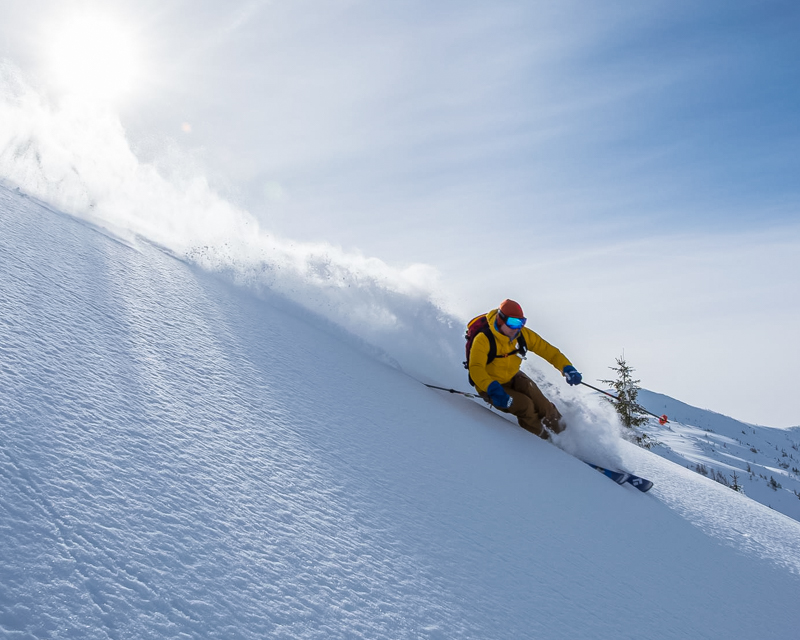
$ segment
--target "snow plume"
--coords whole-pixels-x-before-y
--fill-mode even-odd
[[[436,298],[437,272],[429,266],[416,264],[403,269],[390,266],[381,261],[329,245],[290,242],[263,231],[253,216],[225,201],[210,188],[205,178],[179,170],[166,173],[154,165],[140,162],[132,151],[120,121],[112,112],[81,102],[65,100],[55,105],[27,84],[15,68],[6,63],[0,65],[0,176],[5,182],[53,206],[130,239],[142,237],[202,267],[225,275],[256,291],[278,293],[301,305],[325,323],[336,323],[388,354],[386,358],[417,377],[445,384],[457,384],[462,345],[461,324],[445,312]]]
[[[564,419],[570,427],[562,433],[554,437],[554,443],[560,448],[574,456],[588,462],[615,469],[628,468],[622,456],[619,420],[611,407],[593,406],[587,403],[573,401],[562,403]]]
[[[446,311],[437,295],[438,272],[430,266],[416,264],[400,269],[377,259],[322,243],[297,243],[276,237],[261,228],[253,216],[222,199],[192,167],[193,162],[172,158],[165,166],[140,161],[132,151],[119,119],[111,112],[74,101],[51,102],[25,83],[13,66],[0,64],[0,178],[26,193],[133,242],[141,237],[204,269],[209,270],[279,304],[286,298],[293,303],[284,306],[287,323],[298,313],[346,339],[423,382],[459,389],[465,389],[463,322]],[[545,391],[566,409],[571,428],[558,445],[602,464],[611,464],[616,454],[608,418],[576,403],[574,392],[561,398],[562,384]],[[593,450],[582,452],[577,449],[592,441]]]
[[[608,403],[576,393],[576,389],[554,384],[532,371],[527,370],[547,396],[557,404],[568,427],[565,431],[553,437],[553,443],[566,452],[582,460],[606,467],[619,469],[627,467],[623,454],[622,439],[622,426],[614,409]]]

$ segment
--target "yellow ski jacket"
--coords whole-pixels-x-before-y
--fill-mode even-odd
[[[474,337],[469,356],[468,366],[469,374],[475,384],[477,390],[485,392],[492,381],[497,380],[501,385],[508,383],[519,370],[523,359],[517,354],[509,355],[518,347],[516,338],[510,339],[495,328],[496,309],[486,314],[489,327],[495,339],[497,351],[497,356],[491,363],[487,364],[490,347],[489,340],[484,333],[480,333]],[[571,363],[556,347],[550,344],[533,331],[524,326],[522,330],[529,351],[543,358],[561,372],[563,368]]]

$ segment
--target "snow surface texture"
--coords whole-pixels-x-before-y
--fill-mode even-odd
[[[123,242],[0,187],[0,635],[11,638],[141,638],[152,637],[323,638],[796,638],[800,624],[796,601],[800,579],[800,524],[686,469],[631,446],[586,445],[619,456],[658,484],[648,495],[613,483],[572,457],[465,398],[427,389],[333,325],[266,289],[255,296],[143,242]],[[597,416],[579,420],[572,434],[588,429]]]

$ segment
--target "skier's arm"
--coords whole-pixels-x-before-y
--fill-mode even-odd
[[[569,359],[557,348],[546,341],[535,332],[526,327],[522,329],[529,350],[541,357],[552,365],[562,374],[565,366],[571,366]]]

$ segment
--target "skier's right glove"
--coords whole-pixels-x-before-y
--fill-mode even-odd
[[[489,396],[493,405],[499,409],[508,409],[512,403],[512,399],[506,392],[498,381],[492,381],[487,389],[487,393]]]
[[[580,384],[582,380],[581,374],[571,365],[566,365],[563,370],[563,374],[565,377],[568,384],[572,386]]]

